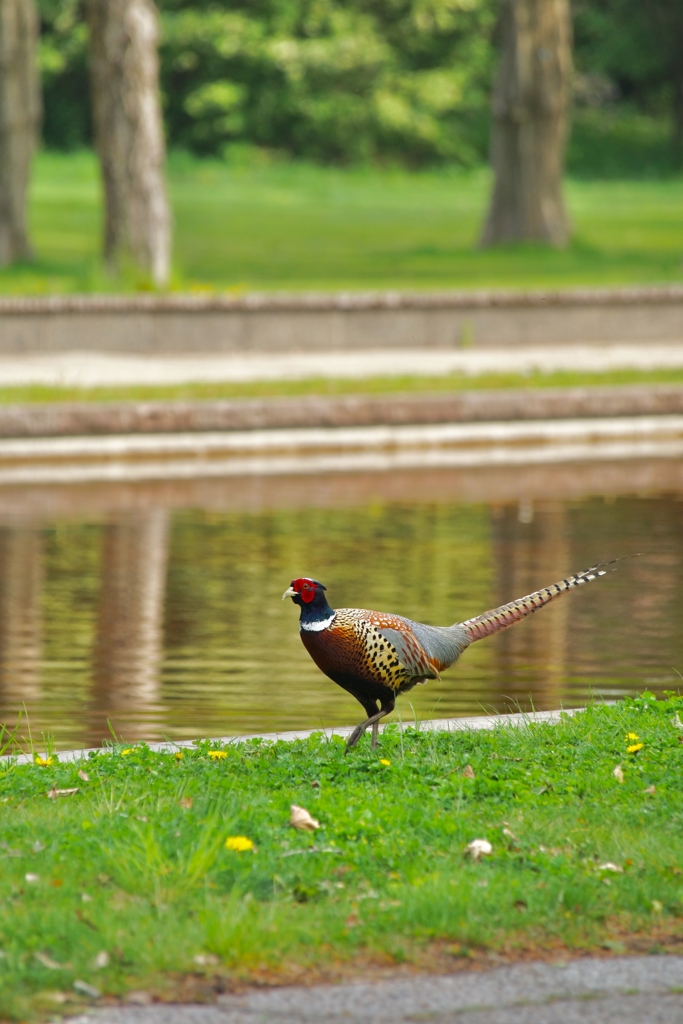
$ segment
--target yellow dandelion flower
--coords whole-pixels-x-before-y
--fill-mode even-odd
[[[391,761],[387,759],[382,758],[379,763],[385,766],[389,766],[391,765]]]
[[[182,760],[183,756],[183,752],[181,751],[176,751],[174,757],[175,755],[175,760],[178,761]]]
[[[633,732],[629,732],[626,736],[626,739],[630,741],[637,741],[639,738],[639,736]]]
[[[245,852],[254,850],[254,844],[252,840],[244,836],[229,836],[225,842],[225,848],[239,852]]]
[[[227,757],[227,752],[220,750],[212,750],[208,752],[208,756],[214,761],[226,759]]]
[[[41,767],[45,767],[49,766],[54,763],[54,758],[50,756],[45,757],[35,756],[35,764]]]
[[[641,750],[644,746],[643,742],[630,745],[626,748],[627,753],[631,754],[636,753]]]
[[[133,752],[133,748],[127,748],[121,751],[121,756],[125,756],[128,755]]]

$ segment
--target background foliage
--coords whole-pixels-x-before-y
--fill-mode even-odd
[[[494,0],[236,0],[223,4],[205,0],[162,0],[162,88],[170,144],[202,154],[220,154],[227,143],[244,142],[319,161],[359,162],[383,157],[415,164],[444,159],[467,165],[480,161],[486,140],[485,110],[493,55],[489,40],[494,19]],[[85,36],[77,0],[44,0],[42,8],[44,30],[42,62],[46,85],[45,141],[61,148],[89,142],[85,69]]]
[[[161,80],[169,145],[201,155],[223,156],[228,150],[233,159],[252,146],[271,156],[293,156],[324,163],[400,163],[410,166],[444,163],[472,166],[486,161],[489,129],[489,91],[495,58],[494,35],[499,0],[160,0],[162,29]],[[576,78],[574,124],[568,159],[570,172],[595,176],[647,176],[671,173],[683,159],[683,0],[654,0],[646,9],[635,0],[577,0],[574,12]],[[72,149],[91,144],[86,55],[87,40],[80,0],[39,0],[43,27],[41,53],[45,102],[44,141],[49,148]]]

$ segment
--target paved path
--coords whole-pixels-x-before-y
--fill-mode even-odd
[[[683,345],[676,343],[605,344],[467,349],[386,349],[355,351],[268,353],[249,355],[138,356],[82,352],[0,357],[0,386],[36,385],[92,387],[177,385],[192,382],[241,382],[324,378],[357,379],[376,377],[433,376],[452,374],[516,373],[570,371],[604,372],[616,369],[648,370],[683,367]]]
[[[523,964],[482,972],[471,972],[450,976],[422,976],[386,981],[305,988],[297,987],[253,991],[241,996],[221,996],[215,1006],[150,1005],[100,1009],[75,1019],[72,1024],[268,1024],[418,1024],[633,1024],[680,1024],[683,1020],[683,956],[644,956],[630,958],[576,960],[565,965]]]

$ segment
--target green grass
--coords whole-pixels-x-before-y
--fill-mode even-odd
[[[0,387],[0,404],[61,402],[238,399],[316,395],[385,394],[493,389],[623,385],[632,384],[683,384],[683,369],[664,369],[650,372],[623,370],[603,373],[571,372],[516,374],[485,374],[474,376],[451,374],[438,377],[386,377],[361,380],[319,379],[284,381],[259,381],[244,383],[190,383],[182,385],[84,388],[35,385]]]
[[[566,194],[576,232],[571,246],[562,252],[536,246],[516,246],[480,252],[476,246],[490,191],[490,172],[446,170],[417,173],[388,169],[334,169],[291,163],[232,165],[175,154],[170,159],[169,178],[175,222],[175,287],[207,289],[314,289],[552,287],[682,280],[683,276],[683,180],[568,181]],[[92,153],[42,153],[36,158],[31,196],[31,230],[37,254],[36,262],[0,271],[1,293],[44,293],[135,288],[135,281],[110,282],[103,276],[98,259],[101,215],[99,178]]]
[[[527,951],[595,949],[662,951],[683,937],[683,778],[679,696],[660,701],[645,695],[610,706],[596,706],[559,724],[451,735],[389,729],[373,752],[367,738],[346,757],[342,741],[319,736],[295,743],[250,742],[209,757],[220,745],[204,740],[178,757],[139,746],[96,753],[83,763],[7,765],[0,776],[2,873],[0,877],[0,1015],[17,1021],[75,1010],[86,998],[73,991],[74,980],[85,981],[112,998],[142,988],[162,998],[208,998],[241,979],[282,980],[405,962],[447,969],[487,951],[510,958]],[[295,832],[287,823],[292,802],[305,807],[322,825],[316,833]],[[477,837],[491,841],[493,854],[475,862],[465,854],[468,843]],[[251,853],[225,849],[229,836],[245,836],[256,845]],[[79,788],[75,795],[47,799],[52,788]],[[94,959],[103,951],[109,964],[97,968]],[[621,764],[623,783],[613,774]]]

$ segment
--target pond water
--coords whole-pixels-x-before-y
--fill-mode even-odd
[[[59,747],[97,746],[114,733],[123,740],[200,737],[356,723],[362,716],[361,706],[316,670],[299,641],[296,609],[280,597],[293,576],[312,575],[326,583],[332,605],[374,607],[440,625],[462,620],[605,559],[642,551],[640,557],[622,562],[615,573],[565,597],[523,623],[471,647],[441,681],[418,688],[398,702],[403,719],[479,714],[489,711],[581,705],[592,693],[609,698],[643,689],[677,689],[683,670],[683,491],[680,463],[649,462],[612,466],[536,467],[532,470],[383,474],[147,487],[27,488],[0,493],[0,720],[11,726],[24,708],[34,740],[49,732]]]

